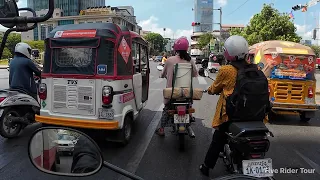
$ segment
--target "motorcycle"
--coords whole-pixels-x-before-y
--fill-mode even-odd
[[[268,129],[262,121],[239,122],[235,121],[231,121],[226,133],[227,137],[227,142],[224,147],[224,151],[220,153],[220,157],[223,161],[228,171],[233,174],[241,174],[261,178],[272,179],[273,174],[272,165],[272,158],[264,158],[269,149],[270,145],[269,136],[274,137],[273,133]],[[199,75],[205,77],[209,77],[203,68],[199,70]]]
[[[40,106],[39,102],[27,93],[22,90],[18,89],[5,89],[0,91],[0,135],[3,137],[8,139],[17,137],[24,128],[29,125],[35,122],[35,114],[40,114]],[[39,77],[35,77],[37,88],[40,82],[41,81]]]
[[[168,111],[167,109],[168,115],[168,119],[169,117],[168,123],[166,127],[171,127],[172,129],[172,134],[177,135],[179,139],[179,148],[180,150],[184,150],[185,146],[185,135],[189,135],[190,138],[195,138],[195,134],[192,128],[191,127],[192,123],[195,122],[195,118],[191,115],[196,111],[192,108],[193,100],[191,99],[186,98],[182,98],[180,99],[172,100],[168,106]]]
[[[80,131],[74,129],[61,127],[44,127],[36,130],[32,135],[29,140],[28,147],[28,155],[31,162],[33,166],[42,172],[54,175],[60,176],[81,177],[94,175],[98,172],[104,167],[109,169],[122,175],[134,180],[144,180],[140,177],[103,160],[103,156],[99,147],[93,139],[92,139],[86,134]],[[71,146],[61,146],[58,144],[60,137],[58,136],[62,133],[75,137],[79,141],[74,141]],[[73,152],[72,154],[72,158],[64,156],[59,153],[65,151],[69,147],[68,150]],[[45,152],[51,152],[49,153],[43,153]]]

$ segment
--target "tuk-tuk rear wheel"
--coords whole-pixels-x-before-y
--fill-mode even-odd
[[[306,114],[302,112],[301,114],[300,112],[300,121],[302,122],[306,122],[310,121],[311,118],[308,118],[304,115]]]
[[[120,130],[121,140],[121,144],[125,146],[126,145],[128,144],[131,138],[132,132],[132,122],[133,122],[132,118],[128,115],[127,114],[124,120],[123,128]]]

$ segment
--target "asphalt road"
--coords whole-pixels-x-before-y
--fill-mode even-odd
[[[165,85],[165,80],[158,79],[159,73],[156,69],[156,64],[151,63],[151,79],[149,99],[146,107],[142,112],[139,118],[135,123],[135,129],[132,141],[125,147],[118,146],[116,143],[104,142],[99,143],[102,150],[105,160],[129,171],[133,172],[147,180],[196,180],[205,180],[210,178],[203,177],[199,172],[198,167],[202,162],[211,140],[213,130],[210,127],[212,117],[214,113],[217,100],[217,96],[204,95],[201,101],[197,101],[194,106],[196,110],[195,117],[198,119],[193,127],[196,135],[195,139],[186,138],[187,148],[186,152],[179,152],[178,147],[178,139],[168,131],[165,138],[161,138],[153,133],[159,123],[162,107],[162,89]],[[309,123],[300,123],[298,117],[280,117],[276,124],[269,124],[268,126],[275,136],[271,141],[271,146],[267,156],[273,159],[273,168],[280,170],[280,168],[299,168],[314,169],[313,173],[306,174],[298,173],[275,173],[275,179],[288,180],[320,180],[320,113],[318,113],[316,118],[312,119]],[[27,128],[17,139],[7,140],[0,137],[0,179],[7,180],[14,180],[18,179],[31,180],[40,180],[45,179],[49,180],[74,179],[70,178],[54,176],[43,173],[34,168],[28,159],[27,144],[31,133],[41,125],[36,124]],[[121,176],[105,168],[93,176],[75,179],[110,179],[114,180],[125,179]],[[221,160],[220,159],[215,169],[211,171],[211,178],[227,174]],[[209,86],[212,80],[200,77],[195,80],[195,86],[198,88],[205,88]],[[0,70],[0,87],[5,89],[8,85],[8,73],[4,70]],[[210,75],[214,77],[215,73]]]

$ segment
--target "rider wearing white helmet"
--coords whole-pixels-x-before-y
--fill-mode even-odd
[[[232,94],[233,90],[235,86],[237,74],[237,69],[232,65],[226,65],[221,67],[217,75],[216,79],[213,83],[208,89],[208,94],[221,94],[217,104],[215,114],[212,123],[212,127],[216,129],[213,135],[212,141],[205,158],[204,164],[200,165],[200,170],[204,175],[209,176],[209,169],[213,169],[219,156],[219,153],[223,151],[224,146],[226,142],[227,138],[225,133],[227,129],[228,123],[224,123],[228,121],[228,119],[226,112],[226,97]],[[247,56],[249,51],[248,43],[243,37],[239,36],[231,36],[225,41],[223,49],[225,58],[230,64],[245,65]]]
[[[15,55],[10,64],[9,81],[9,82],[10,89],[22,90],[22,91],[27,93],[33,97],[37,100],[38,100],[37,95],[37,90],[35,82],[33,73],[37,76],[41,76],[41,72],[32,61],[30,58],[31,58],[31,48],[27,43],[21,42],[16,44],[15,49]]]

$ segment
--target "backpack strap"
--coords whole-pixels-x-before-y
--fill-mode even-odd
[[[172,100],[172,98],[174,90],[175,84],[177,73],[178,68],[178,64],[177,62],[174,66],[174,69],[172,83],[172,89],[170,101]]]

